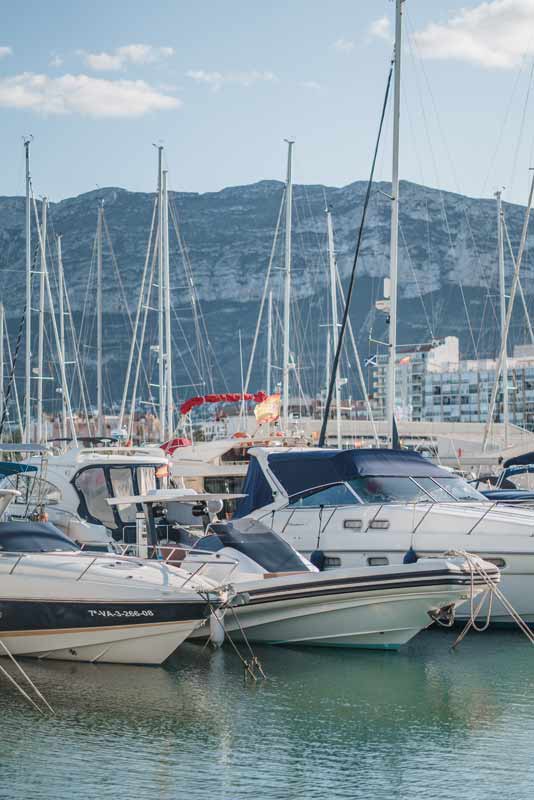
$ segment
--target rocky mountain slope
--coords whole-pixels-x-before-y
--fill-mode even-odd
[[[460,336],[462,352],[467,356],[494,354],[497,338],[496,202],[474,199],[402,181],[400,223],[400,341],[408,342],[428,341],[432,337],[454,333]],[[232,389],[240,382],[236,341],[237,331],[241,329],[245,361],[249,351],[284,186],[272,180],[211,193],[175,193],[171,197],[213,347],[212,360],[214,388],[222,388],[219,365]],[[49,236],[52,251],[54,234],[62,234],[63,261],[70,299],[78,325],[85,312],[83,345],[90,384],[94,365],[94,326],[90,322],[94,309],[94,243],[99,200],[103,199],[112,247],[104,245],[106,360],[112,397],[116,398],[120,389],[118,377],[131,341],[114,256],[130,313],[136,306],[155,196],[108,187],[49,205]],[[293,283],[296,302],[294,313],[295,347],[309,363],[305,388],[313,392],[324,378],[324,327],[327,311],[327,270],[325,204],[329,203],[333,216],[338,266],[344,281],[350,272],[366,183],[357,182],[344,187],[296,186],[294,192]],[[364,356],[377,351],[368,341],[370,330],[374,339],[385,337],[385,319],[373,313],[374,302],[382,293],[382,277],[387,274],[389,251],[389,184],[375,185],[365,233],[351,318]],[[24,306],[24,197],[0,197],[0,291],[13,332]],[[177,384],[196,383],[188,347],[195,337],[183,260],[175,235],[171,233],[172,288],[177,344]],[[524,212],[520,206],[504,204],[512,244],[517,249]],[[275,300],[281,296],[283,253],[283,223],[273,265],[273,291]],[[523,286],[528,299],[534,292],[532,259],[527,255],[524,264]],[[513,335],[518,341],[524,339],[524,322],[517,314]],[[264,382],[262,365],[252,381],[259,388]],[[265,349],[263,335],[260,339],[260,355]],[[511,272],[511,261],[507,257],[507,273]]]

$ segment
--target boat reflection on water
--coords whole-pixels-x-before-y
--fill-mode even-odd
[[[229,647],[214,652],[186,642],[163,668],[23,661],[25,667],[57,711],[57,718],[39,718],[8,688],[1,686],[0,714],[5,726],[19,735],[4,743],[0,760],[5,784],[17,788],[9,796],[17,800],[39,793],[41,800],[67,800],[74,775],[80,796],[88,795],[95,785],[95,763],[100,782],[118,797],[204,797],[207,789],[224,798],[259,796],[263,798],[333,796],[340,786],[353,797],[385,796],[397,786],[400,772],[408,783],[418,778],[438,793],[446,773],[450,795],[473,788],[489,762],[498,761],[501,747],[526,764],[530,739],[523,731],[534,728],[534,692],[530,645],[514,632],[469,636],[457,652],[450,652],[455,632],[428,631],[397,654],[366,651],[351,653],[318,649],[255,647],[269,679],[244,686],[242,665]],[[499,785],[500,770],[509,769],[509,757],[492,769],[493,788]],[[42,772],[52,776],[43,793]],[[32,762],[32,770],[24,770],[24,764]],[[523,781],[518,770],[513,780]]]

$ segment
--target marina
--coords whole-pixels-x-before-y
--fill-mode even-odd
[[[534,46],[524,33],[534,25],[534,0],[475,0],[439,20],[422,0],[395,0],[375,18],[370,5],[340,1],[327,17],[314,3],[283,9],[203,9],[146,9],[133,0],[126,21],[115,6],[106,9],[109,47],[81,4],[62,12],[73,21],[72,47],[47,51],[48,74],[29,71],[25,64],[55,40],[48,25],[61,22],[52,6],[31,56],[0,43],[0,111],[11,125],[31,116],[37,132],[2,141],[11,195],[0,196],[0,767],[0,797],[8,800],[94,798],[264,800],[286,798],[527,799],[534,777],[529,750],[534,726],[534,366],[532,219],[534,185],[529,138]],[[460,162],[476,198],[460,192],[454,160]],[[492,87],[502,107],[475,111]],[[97,184],[107,174],[143,191]],[[495,133],[504,112],[495,150],[487,152],[488,127]],[[325,48],[318,35],[347,28]],[[335,164],[346,185],[326,185]],[[122,43],[128,29],[144,37],[145,43]],[[67,197],[72,181],[95,189]],[[251,69],[224,66],[231,52]],[[481,81],[486,69],[501,71],[501,81]],[[477,171],[488,161],[492,166],[483,184]],[[213,192],[222,174],[235,183]],[[474,143],[468,125],[483,119]],[[438,102],[449,110],[445,128]]]

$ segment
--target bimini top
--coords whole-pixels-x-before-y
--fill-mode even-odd
[[[367,449],[333,450],[309,449],[309,450],[269,453],[268,460],[270,469],[289,496],[295,495],[312,488],[343,482],[359,477],[405,477],[450,477],[450,473],[434,464],[426,458],[413,451],[403,451],[384,449]]]
[[[413,451],[396,451],[385,449],[360,449],[342,450],[310,448],[299,450],[289,450],[278,452],[269,452],[267,459],[269,468],[289,498],[320,488],[344,483],[360,477],[432,477],[451,478],[450,472],[438,467],[426,458]],[[252,456],[242,492],[247,496],[238,503],[234,518],[244,517],[254,510],[271,504],[274,500],[273,491],[257,459]]]

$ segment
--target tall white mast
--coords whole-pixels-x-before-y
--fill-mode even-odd
[[[64,318],[65,314],[64,307],[64,274],[62,258],[62,250],[61,235],[56,235],[56,247],[58,270],[59,317],[60,358],[64,366],[65,364],[65,322]],[[67,420],[66,399],[62,388],[61,436],[67,438]]]
[[[103,269],[103,256],[102,252],[103,238],[104,201],[102,200],[100,204],[98,212],[97,233],[97,277],[96,295],[97,309],[97,356],[96,360],[97,382],[97,434],[101,437],[104,433],[103,402],[103,304],[102,291]]]
[[[330,210],[327,207],[326,211],[330,276],[331,305],[332,327],[332,352],[336,353],[338,345],[339,335],[339,331],[337,297],[337,274],[334,244],[334,239],[332,219]],[[339,366],[335,376],[336,429],[337,443],[337,447],[341,448],[342,444],[341,429],[341,403],[339,373]]]
[[[31,283],[32,279],[31,270],[31,234],[30,173],[30,139],[24,141],[25,153],[25,165],[26,175],[25,179],[26,197],[25,239],[26,251],[26,308],[25,331],[25,414],[24,441],[29,444],[31,437]]]
[[[272,363],[272,300],[273,302],[272,293],[270,289],[268,297],[267,335],[267,363],[266,386],[266,391],[269,396],[271,393],[271,385]]]
[[[288,146],[286,187],[285,244],[285,261],[284,294],[283,337],[283,386],[282,390],[283,408],[283,422],[287,434],[289,425],[289,382],[290,360],[290,327],[291,305],[291,259],[292,207],[292,150],[294,142],[286,139]]]
[[[158,379],[159,393],[158,397],[160,429],[160,438],[162,442],[166,440],[166,421],[165,394],[165,336],[164,313],[164,236],[163,189],[162,160],[163,146],[159,145],[158,150]]]
[[[163,187],[163,244],[164,266],[164,299],[165,321],[165,355],[166,377],[166,422],[167,436],[171,437],[174,429],[173,420],[172,351],[171,313],[170,273],[169,228],[168,183],[166,170],[162,172]]]
[[[502,372],[503,412],[504,434],[504,446],[508,447],[509,407],[508,376],[507,357],[507,348],[504,339],[505,335],[506,306],[505,283],[504,256],[504,224],[502,204],[502,191],[496,191],[495,196],[497,201],[498,245],[498,260],[500,303],[501,339],[501,343],[504,341],[504,346]]]
[[[390,247],[390,309],[389,332],[389,353],[387,391],[387,411],[386,415],[389,443],[393,447],[395,418],[395,384],[396,362],[397,322],[397,289],[398,267],[398,231],[399,209],[399,161],[400,127],[401,53],[402,41],[402,5],[404,0],[396,0],[395,48],[394,57],[394,108],[393,131],[392,186],[391,230]]]
[[[41,231],[41,236],[40,241],[41,247],[40,276],[39,304],[38,321],[38,355],[37,378],[38,383],[37,388],[37,430],[36,434],[37,442],[41,443],[43,439],[43,396],[44,374],[44,322],[45,304],[46,256],[47,234],[47,207],[48,201],[46,197],[42,200]]]

